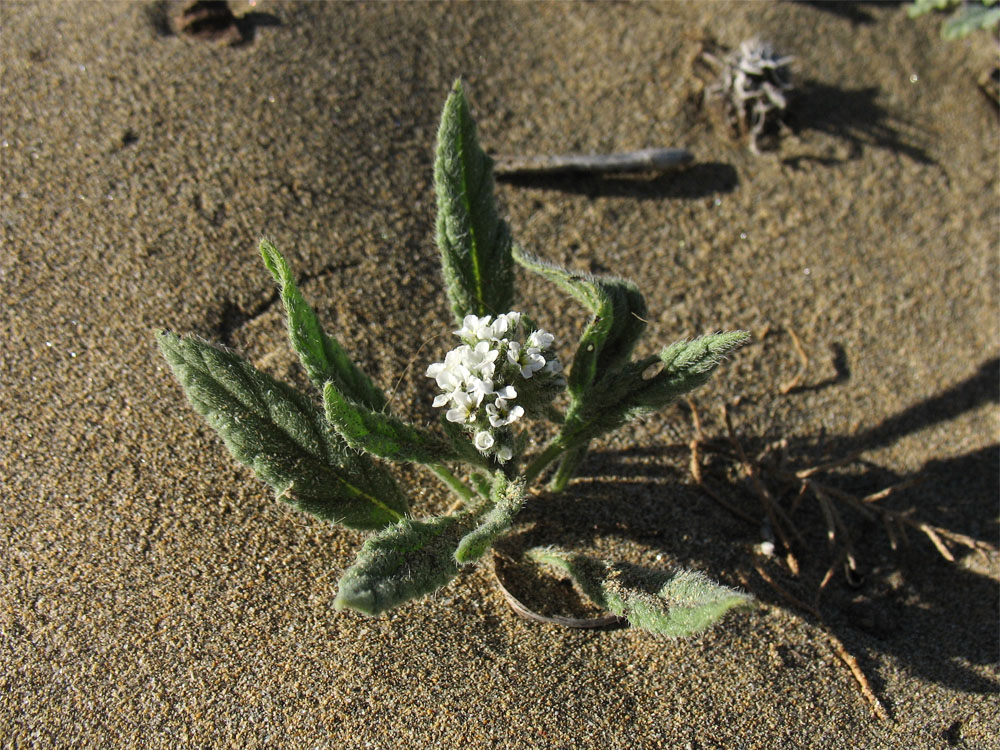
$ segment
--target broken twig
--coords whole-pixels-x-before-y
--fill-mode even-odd
[[[574,154],[527,156],[497,156],[493,170],[498,175],[547,175],[573,173],[626,173],[664,171],[690,164],[694,158],[692,152],[677,148],[653,148],[627,152],[608,154]]]

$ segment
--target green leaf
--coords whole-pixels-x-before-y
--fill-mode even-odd
[[[474,562],[483,556],[498,537],[510,530],[514,519],[525,501],[525,483],[523,479],[508,480],[502,473],[497,472],[491,492],[492,507],[482,518],[477,527],[462,538],[455,553],[456,562],[464,564]]]
[[[444,108],[439,129],[434,174],[438,211],[436,226],[436,240],[441,254],[444,277],[453,313],[460,322],[466,314],[493,315],[509,311],[513,305],[514,281],[510,231],[506,223],[499,218],[495,202],[492,162],[478,144],[475,125],[460,84],[457,80]]]
[[[600,378],[612,378],[627,361],[646,326],[645,318],[647,310],[643,296],[633,283],[617,277],[596,277],[562,268],[541,259],[515,245],[514,258],[519,264],[551,281],[575,298],[593,315],[579,342],[567,383],[571,397],[576,400],[585,399],[589,388]]]
[[[352,448],[392,461],[408,461],[426,464],[436,464],[457,459],[457,455],[447,442],[410,424],[404,422],[393,415],[371,410],[351,400],[331,381],[326,384],[323,391],[327,419],[333,425]]]
[[[989,7],[992,3],[962,5],[942,26],[941,31],[942,38],[949,41],[963,38],[978,30],[992,28],[1000,24],[1000,7]]]
[[[298,354],[309,378],[321,391],[327,381],[333,381],[341,391],[352,399],[377,411],[382,410],[387,404],[387,397],[352,360],[336,340],[324,333],[314,311],[298,290],[289,266],[284,258],[269,240],[263,238],[258,246],[265,264],[280,288],[280,296],[286,312],[288,333],[293,347]]]
[[[357,529],[378,529],[401,520],[407,512],[407,500],[388,473],[365,456],[353,453],[327,423],[319,409],[300,392],[256,369],[251,363],[234,353],[192,337],[180,337],[163,330],[156,335],[161,349],[194,409],[218,432],[234,457],[249,467],[276,491],[279,499],[313,515]]]
[[[366,540],[355,562],[341,577],[334,605],[338,610],[349,608],[370,615],[376,615],[407,601],[431,593],[451,581],[459,570],[454,551],[461,537],[468,529],[469,517],[462,515],[436,517],[422,521],[407,519],[380,532]]]
[[[671,637],[686,637],[705,630],[719,620],[729,610],[750,605],[752,601],[750,596],[715,583],[699,572],[683,570],[668,574],[621,563],[614,564],[577,554],[572,554],[548,548],[536,548],[527,553],[532,559],[558,567],[570,575],[586,595],[598,605],[619,616],[624,617],[635,627]]]
[[[914,18],[927,13],[939,10],[945,10],[956,4],[960,0],[915,0],[907,9],[908,16]]]
[[[687,342],[679,342],[663,350],[660,355],[629,363],[615,378],[602,380],[580,404],[569,413],[558,438],[566,447],[571,448],[619,427],[634,418],[661,409],[682,395],[705,383],[724,357],[749,339],[749,334],[743,330],[706,336]],[[646,378],[646,372],[659,365],[662,369],[652,377]]]
[[[649,380],[642,380],[644,367],[647,361],[655,362],[655,358],[636,364],[631,375],[643,383],[627,398],[627,406],[633,413],[660,409],[682,395],[705,383],[722,360],[733,351],[749,341],[751,335],[745,331],[730,331],[700,337],[691,341],[677,342],[663,350],[658,356],[663,369]]]

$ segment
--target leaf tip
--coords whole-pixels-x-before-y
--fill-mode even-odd
[[[333,603],[335,611],[353,610],[366,615],[372,616],[378,614],[374,592],[369,590],[358,592],[356,591],[350,592],[339,590],[335,598]]]
[[[271,240],[266,237],[261,237],[258,246],[258,250],[266,267],[276,282],[283,283],[289,269],[285,260]]]

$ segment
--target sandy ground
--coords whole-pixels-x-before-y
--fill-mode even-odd
[[[882,504],[995,546],[998,535],[998,114],[974,83],[996,57],[989,36],[943,44],[934,18],[909,21],[903,6],[787,3],[377,5],[232,3],[254,28],[248,44],[225,48],[162,33],[162,6],[152,3],[6,3],[0,4],[3,317],[0,332],[0,515],[6,540],[0,553],[0,742],[6,747],[992,748],[1000,731],[997,561],[954,545],[950,564],[919,531],[895,554],[881,525],[842,508],[862,577],[852,588],[838,571],[811,613],[786,601],[755,569],[810,605],[832,557],[816,497],[807,495],[796,513],[798,577],[780,559],[755,556],[762,530],[714,504],[688,474],[689,409],[674,407],[601,443],[565,495],[536,497],[513,543],[556,542],[650,565],[686,564],[753,593],[761,605],[690,641],[666,641],[632,630],[581,632],[528,623],[508,610],[486,565],[433,596],[376,619],[332,611],[337,579],[362,537],[294,513],[236,463],[188,406],[154,347],[153,330],[165,326],[230,344],[276,375],[298,378],[255,240],[266,232],[289,257],[323,318],[378,382],[395,389],[393,407],[419,421],[433,418],[422,368],[445,350],[432,342],[407,371],[418,346],[450,325],[433,242],[432,152],[438,114],[453,78],[464,75],[486,148],[496,153],[606,151],[665,145],[691,148],[698,162],[685,172],[649,179],[563,179],[499,185],[515,236],[529,249],[576,268],[635,277],[650,302],[648,349],[709,330],[744,327],[757,335],[696,398],[709,439],[725,435],[718,410],[727,403],[741,441],[753,456],[771,446],[793,470],[864,450],[863,458],[823,480],[860,496],[916,478]],[[788,133],[775,150],[756,157],[718,128],[701,105],[697,52],[708,39],[727,47],[757,33],[795,56],[800,90]],[[522,307],[569,345],[586,317],[541,282],[524,278]],[[707,445],[702,463],[720,495],[757,519],[762,508],[729,454]],[[409,469],[415,508],[429,514],[451,502],[431,477]],[[829,635],[854,655],[890,718],[877,720]],[[797,388],[781,393],[800,368],[791,330],[811,360]],[[523,591],[543,606],[542,588]]]

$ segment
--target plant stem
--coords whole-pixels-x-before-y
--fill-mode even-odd
[[[488,478],[477,472],[473,472],[471,475],[471,479],[477,492],[485,498],[489,498],[491,493],[492,486]]]
[[[544,451],[534,458],[525,469],[524,477],[526,484],[530,484],[548,465],[552,461],[564,451],[565,447],[556,439],[547,446]]]
[[[475,494],[469,487],[460,480],[448,469],[444,466],[439,464],[429,464],[428,468],[445,484],[462,499],[466,505],[474,498]]]

